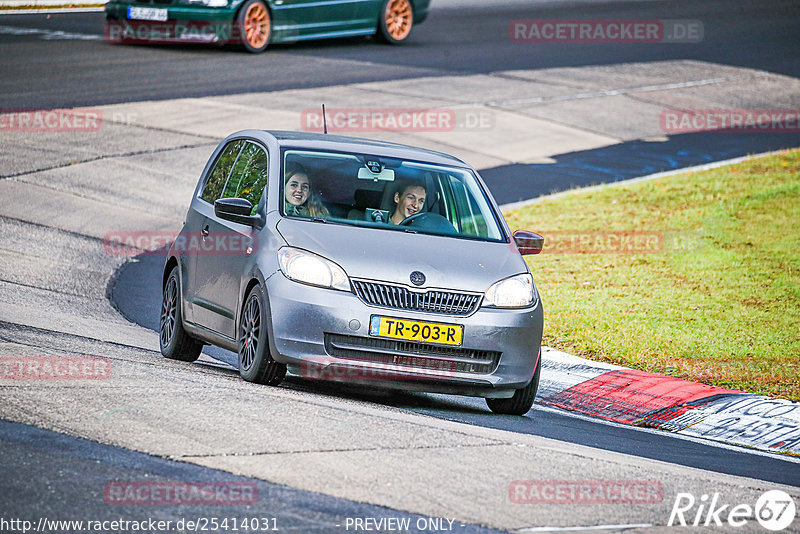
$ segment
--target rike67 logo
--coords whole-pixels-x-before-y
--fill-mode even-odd
[[[754,519],[764,528],[771,531],[781,531],[790,526],[796,517],[796,506],[792,497],[784,491],[778,490],[772,490],[766,492],[759,497],[754,506],[747,504],[733,504],[721,502],[720,494],[716,492],[712,495],[704,494],[697,500],[691,493],[678,493],[669,518],[668,526],[742,527]]]

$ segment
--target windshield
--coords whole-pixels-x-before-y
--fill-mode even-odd
[[[400,159],[359,154],[297,150],[285,150],[283,157],[283,175],[281,195],[281,213],[286,216],[308,218],[322,221],[403,231],[495,241],[504,241],[504,235],[497,218],[475,176],[470,170]]]

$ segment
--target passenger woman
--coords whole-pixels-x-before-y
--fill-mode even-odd
[[[310,217],[321,217],[330,215],[329,211],[318,198],[313,190],[311,182],[305,168],[300,165],[295,165],[286,170],[285,190],[284,194],[285,202],[284,211],[286,215]]]

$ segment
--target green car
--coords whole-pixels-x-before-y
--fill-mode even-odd
[[[106,21],[104,34],[107,41],[114,43],[195,43],[241,44],[247,50],[255,53],[262,52],[271,43],[368,35],[375,35],[384,42],[399,44],[407,39],[413,26],[424,21],[427,16],[430,0],[110,0],[105,6]]]

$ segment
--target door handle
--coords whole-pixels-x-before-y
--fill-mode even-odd
[[[209,226],[207,225],[202,229],[201,234],[204,238],[208,236],[209,234]]]

